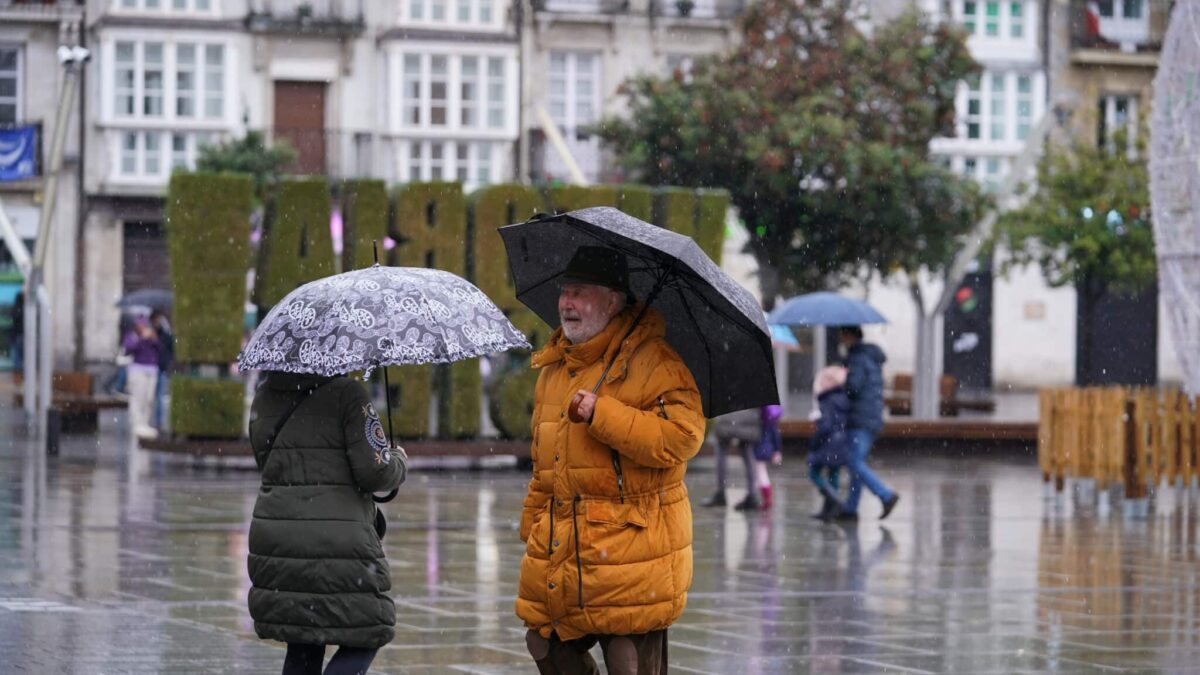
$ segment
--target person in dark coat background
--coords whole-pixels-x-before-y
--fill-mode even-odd
[[[850,404],[845,388],[847,372],[843,366],[833,365],[822,369],[815,379],[813,388],[818,407],[814,412],[815,430],[810,442],[810,448],[807,458],[810,479],[823,495],[822,509],[813,517],[826,521],[835,519],[845,510],[838,494],[838,476],[840,468],[848,463],[850,452],[849,438],[847,429]]]
[[[169,320],[163,312],[156,310],[151,313],[150,321],[152,327],[156,333],[159,344],[159,368],[155,394],[154,413],[154,426],[161,431],[165,428],[165,400],[169,390],[169,379],[171,370],[174,364],[175,339]]]
[[[848,465],[851,476],[848,496],[839,519],[857,520],[859,503],[863,486],[880,498],[883,505],[881,519],[886,518],[894,508],[900,496],[882,482],[869,467],[867,461],[873,444],[883,426],[883,382],[882,365],[886,360],[886,354],[876,345],[864,342],[862,329],[857,326],[842,326],[839,331],[840,343],[846,351],[846,365],[848,370],[846,390],[850,403],[848,423],[851,450]]]
[[[376,521],[378,514],[371,493],[395,490],[404,481],[407,469],[404,450],[390,446],[382,424],[362,385],[346,376],[331,378],[271,371],[258,388],[251,408],[250,439],[263,478],[250,526],[248,568],[252,585],[247,603],[259,637],[288,643],[283,674],[320,674],[326,645],[340,646],[324,672],[328,675],[366,672],[378,649],[394,638],[395,606],[389,594],[391,577]],[[282,427],[277,425],[292,410]]]

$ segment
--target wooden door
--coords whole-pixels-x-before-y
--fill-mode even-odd
[[[298,159],[295,165],[288,170],[293,173],[323,175],[326,171],[325,88],[326,84],[319,82],[275,81],[274,86],[274,135],[276,139],[286,139],[298,153]]]

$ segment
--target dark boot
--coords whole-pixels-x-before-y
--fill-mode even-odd
[[[727,505],[725,490],[718,490],[708,498],[702,501],[701,505],[705,507],[723,507]]]
[[[843,508],[841,504],[838,500],[827,497],[823,506],[823,520],[827,522],[838,519],[843,514]]]
[[[883,509],[880,518],[880,520],[887,518],[894,509],[900,498],[898,493],[894,493],[889,499],[883,501]]]
[[[733,508],[738,511],[753,511],[762,509],[761,504],[757,497],[750,491],[745,498],[736,504]]]

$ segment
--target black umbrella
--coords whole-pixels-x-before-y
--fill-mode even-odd
[[[173,302],[172,291],[153,288],[147,288],[128,293],[118,301],[117,306],[122,308],[135,307],[145,307],[166,312],[171,309]]]
[[[722,272],[691,238],[658,227],[604,206],[550,216],[539,216],[529,221],[500,228],[519,299],[551,326],[559,326],[557,305],[559,290],[556,281],[579,246],[606,246],[626,254],[632,292],[662,313],[667,325],[667,339],[688,365],[699,387],[706,417],[778,402],[771,337],[762,310],[751,294]]]

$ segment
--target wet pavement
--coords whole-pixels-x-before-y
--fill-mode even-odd
[[[864,520],[855,527],[824,525],[807,518],[818,502],[796,457],[774,473],[779,503],[770,515],[695,508],[695,580],[686,613],[670,631],[671,672],[716,674],[847,673],[1200,672],[1200,589],[1197,582],[1197,508],[1195,495],[1164,494],[1149,520],[1135,520],[1043,500],[1039,474],[1030,457],[962,458],[885,454],[875,459],[882,474],[904,496],[895,513],[881,526],[878,500],[864,499]],[[284,650],[256,639],[245,608],[247,527],[258,481],[254,472],[177,467],[132,449],[112,419],[105,419],[100,437],[67,437],[61,456],[44,460],[20,434],[13,411],[0,411],[0,672],[104,674],[278,672]],[[372,673],[533,673],[513,606],[520,555],[516,524],[528,474],[510,471],[414,474],[389,509],[388,549],[398,610],[397,638],[377,657]],[[706,496],[714,476],[701,461],[688,477],[694,503]]]

